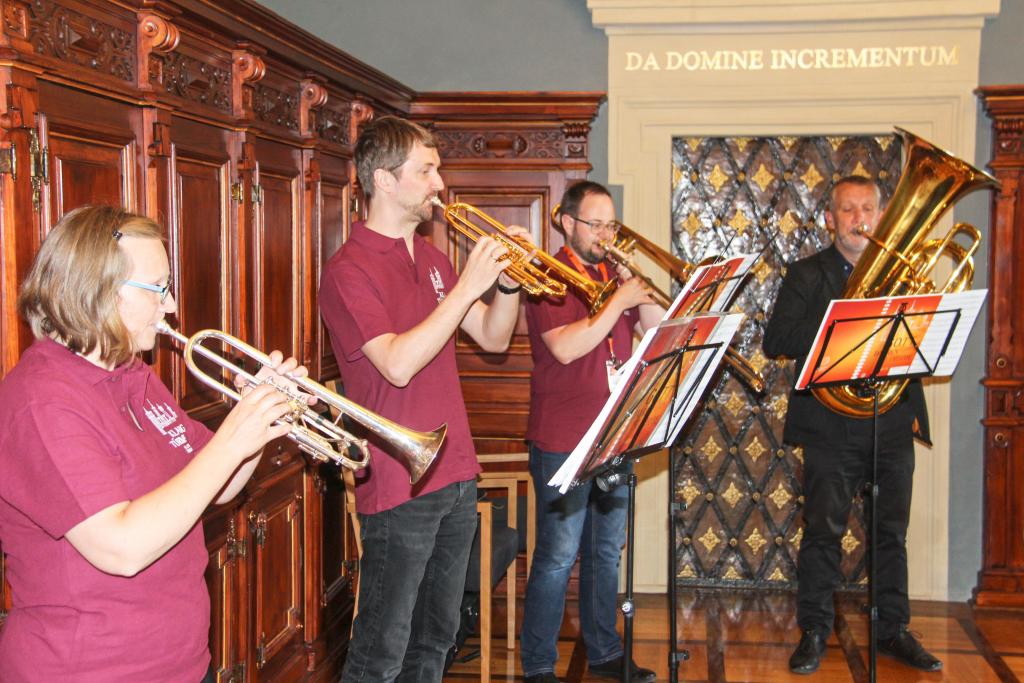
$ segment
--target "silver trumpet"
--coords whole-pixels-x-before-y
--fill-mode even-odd
[[[331,421],[308,405],[305,395],[269,380],[261,380],[201,344],[208,339],[216,339],[242,354],[264,365],[273,363],[266,354],[237,338],[218,330],[206,329],[188,338],[162,321],[156,325],[158,332],[170,336],[183,345],[183,358],[190,372],[202,383],[237,402],[242,396],[231,386],[210,376],[198,367],[193,356],[196,352],[233,375],[239,375],[252,386],[269,382],[289,397],[291,413],[278,420],[293,425],[288,437],[297,443],[300,449],[320,461],[331,462],[354,471],[361,470],[369,464],[370,457],[367,441],[356,437],[343,429],[338,424],[343,416],[348,417],[385,442],[393,453],[403,460],[410,472],[410,482],[415,484],[430,467],[443,443],[447,427],[446,423],[431,432],[419,432],[402,426],[334,393],[309,378],[288,378],[297,386],[330,408],[336,419]],[[360,454],[358,458],[348,457],[349,447],[354,447]]]

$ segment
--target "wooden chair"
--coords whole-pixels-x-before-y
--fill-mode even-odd
[[[490,679],[492,609],[491,563],[492,549],[493,501],[484,500],[478,502],[477,509],[480,516],[480,615],[481,682],[488,683]],[[535,543],[534,495],[528,472],[482,472],[478,479],[478,488],[486,490],[504,490],[506,494],[508,526],[518,532],[518,488],[521,481],[527,482],[527,573],[529,568]],[[507,635],[506,646],[508,650],[515,650],[515,639],[517,568],[514,560],[505,574],[506,588]]]

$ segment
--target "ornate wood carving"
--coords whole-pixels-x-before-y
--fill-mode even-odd
[[[299,132],[304,137],[310,137],[317,134],[319,127],[320,109],[328,100],[328,93],[326,88],[319,79],[307,78],[300,83],[301,93],[299,116]]]
[[[136,38],[133,33],[106,22],[50,0],[33,0],[27,7],[28,41],[36,54],[53,58],[67,64],[72,64],[104,74],[129,83],[136,83]],[[7,22],[7,17],[5,12],[5,29]]]
[[[155,14],[144,14],[139,19],[138,25],[139,43],[138,64],[146,66],[145,75],[138,85],[145,90],[160,86],[164,79],[164,61],[160,56],[170,53],[177,47],[180,40],[180,34],[176,26],[162,16]]]
[[[280,90],[261,83],[255,85],[252,107],[256,119],[277,126],[296,132],[300,131],[299,118],[299,98],[297,94]]]
[[[254,116],[255,85],[266,75],[266,66],[261,56],[250,46],[243,46],[233,52],[232,61],[232,111],[237,118],[250,119]]]
[[[1001,190],[994,196],[989,244],[989,298],[987,370],[983,383],[986,392],[984,506],[982,567],[973,597],[978,605],[1024,606],[1024,507],[1019,503],[1024,497],[1024,347],[1018,342],[1024,331],[1024,310],[1020,305],[1024,292],[1021,274],[1024,269],[1024,85],[983,87],[977,90],[992,121],[993,141],[991,169],[1001,183]]]
[[[231,89],[231,72],[204,61],[179,53],[175,52],[165,56],[151,56],[151,61],[160,61],[162,74],[160,81],[166,93],[213,108],[221,112],[230,113],[232,108]]]

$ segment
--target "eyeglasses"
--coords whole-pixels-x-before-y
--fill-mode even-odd
[[[603,222],[594,220],[585,220],[571,214],[567,214],[572,220],[585,224],[593,233],[603,232],[612,236],[617,234],[622,224],[618,221]]]
[[[123,284],[158,293],[160,296],[160,302],[163,303],[170,292],[173,283],[169,277],[167,283],[164,285],[157,285],[131,280],[124,280]]]

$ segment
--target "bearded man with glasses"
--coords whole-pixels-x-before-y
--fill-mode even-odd
[[[665,311],[652,301],[648,285],[605,262],[606,249],[601,243],[614,238],[619,226],[612,199],[606,187],[586,180],[569,187],[562,198],[557,220],[566,237],[566,245],[554,256],[590,279],[604,281],[619,277],[620,285],[599,313],[590,317],[587,303],[571,290],[564,300],[531,299],[525,307],[534,367],[531,382],[531,407],[526,437],[530,444],[530,470],[536,495],[537,540],[528,582],[520,642],[523,673],[527,682],[548,683],[557,680],[554,671],[568,579],[577,554],[581,555],[579,599],[581,628],[592,674],[618,679],[625,664],[621,639],[616,630],[619,557],[625,538],[627,491],[623,486],[604,493],[588,481],[563,495],[547,484],[594,421],[610,393],[610,380],[620,364],[631,355],[634,331],[640,333],[659,322]],[[654,681],[655,673],[628,661],[633,681]]]

